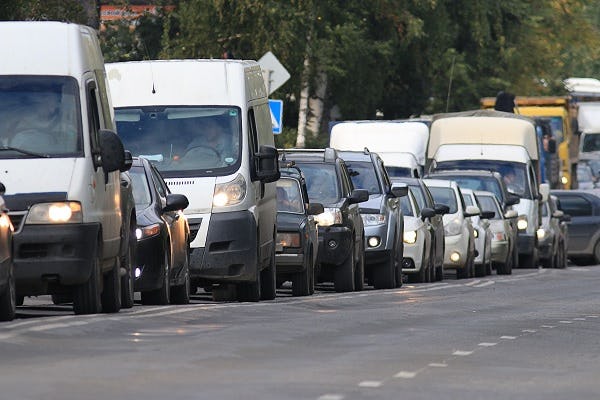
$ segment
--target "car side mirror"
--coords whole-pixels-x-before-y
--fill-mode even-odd
[[[309,203],[307,212],[309,216],[310,215],[318,215],[323,213],[324,212],[324,208],[323,204],[319,203]]]
[[[436,213],[437,212],[433,209],[425,207],[421,211],[421,219],[424,220],[428,218],[431,218],[438,214]]]
[[[559,219],[564,216],[564,212],[561,210],[555,210],[552,215],[553,218],[555,218]]]
[[[434,211],[439,215],[443,215],[449,213],[450,208],[446,205],[440,204],[435,204],[434,207]]]
[[[516,195],[508,193],[506,201],[506,206],[512,206],[518,204],[520,201],[520,197]]]
[[[484,219],[491,219],[495,217],[496,213],[493,211],[482,211],[481,214],[481,218]]]
[[[175,211],[179,210],[183,210],[189,206],[189,202],[186,196],[181,194],[168,194],[166,198],[166,206],[163,208],[163,212]]]
[[[391,189],[391,193],[397,198],[403,197],[408,195],[408,185],[407,185],[403,183],[392,183]]]
[[[480,209],[476,206],[471,205],[466,207],[464,213],[463,213],[465,217],[479,216],[481,213]]]
[[[350,204],[355,204],[364,202],[368,200],[369,199],[369,195],[368,190],[364,189],[354,189],[351,194],[351,195],[348,199]]]
[[[567,214],[564,214],[561,218],[560,216],[560,220],[561,222],[565,222],[567,223],[571,222],[571,215]]]
[[[120,170],[125,167],[125,152],[123,144],[121,140],[114,131],[108,130],[100,130],[101,149],[100,153],[101,161],[101,165],[106,174],[107,173]]]
[[[278,152],[275,147],[266,145],[261,145],[258,154],[256,154],[257,161],[256,170],[256,177],[261,181],[265,183],[276,182],[280,177],[278,157]]]
[[[518,214],[516,210],[512,210],[512,209],[505,212],[504,217],[506,219],[513,219],[518,217]]]
[[[539,199],[543,202],[546,202],[548,199],[550,192],[550,188],[549,184],[545,183],[543,183],[539,185],[539,194],[541,195],[541,199]]]

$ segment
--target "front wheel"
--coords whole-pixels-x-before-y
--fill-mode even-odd
[[[170,296],[170,281],[169,277],[171,269],[170,266],[170,258],[169,254],[165,250],[163,261],[160,265],[163,274],[162,277],[161,287],[157,289],[152,290],[148,291],[143,291],[141,294],[141,300],[143,305],[165,305],[169,304]]]
[[[102,311],[106,313],[115,313],[120,311],[121,307],[121,282],[119,258],[116,256],[113,267],[108,273],[106,273],[103,278],[103,289],[101,297],[102,307]]]
[[[307,296],[311,294],[311,286],[313,282],[312,276],[314,272],[313,269],[312,254],[305,254],[304,268],[302,272],[295,273],[292,278],[292,296]],[[314,291],[313,287],[312,291]]]
[[[121,265],[125,270],[125,274],[121,278],[121,304],[122,308],[132,308],[134,304],[134,292],[135,270],[134,266],[135,260],[135,252],[136,242],[130,240],[125,256],[122,258]]]
[[[0,321],[9,321],[15,319],[16,309],[16,302],[17,304],[14,274],[12,263],[9,267],[7,280],[7,284],[3,292],[0,296]]]
[[[189,273],[189,249],[186,249],[186,253],[181,273],[182,273],[184,277],[184,281],[182,285],[174,286],[171,290],[171,295],[170,302],[173,304],[189,304],[190,300],[191,292],[191,281]]]
[[[272,300],[276,298],[276,269],[275,254],[274,243],[272,248],[268,267],[261,271],[260,274],[261,296],[260,297],[261,300]]]
[[[92,314],[99,313],[102,308],[100,288],[100,281],[101,277],[99,257],[96,257],[93,262],[91,274],[87,282],[84,283],[75,287],[73,293],[73,305],[75,314],[81,315],[82,314]]]
[[[354,291],[360,291],[364,290],[365,280],[365,255],[364,242],[364,238],[362,238],[357,260],[355,264],[354,277]]]
[[[355,265],[354,254],[354,244],[352,244],[352,247],[349,252],[347,257],[342,264],[336,266],[334,274],[334,288],[336,292],[350,292],[355,290],[355,280],[354,269]]]

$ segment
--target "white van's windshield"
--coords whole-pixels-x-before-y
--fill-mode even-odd
[[[241,157],[241,126],[240,111],[239,107],[195,106],[152,106],[150,107],[122,108],[115,109],[115,117],[117,124],[117,131],[127,149],[135,156],[145,157],[155,165],[164,177],[183,177],[203,175],[213,176],[230,174],[238,169]]]
[[[506,185],[508,191],[524,199],[531,199],[532,196],[526,172],[526,164],[513,162],[492,160],[458,160],[454,161],[448,161],[440,162],[436,164],[435,170],[458,170],[473,169],[493,171],[500,173]],[[496,192],[488,188],[485,190]],[[480,190],[478,187],[474,190]]]
[[[583,137],[582,150],[582,152],[593,152],[600,151],[600,133],[585,133]]]
[[[47,158],[83,156],[83,149],[81,129],[80,107],[77,81],[71,77],[47,76],[0,76],[0,158],[21,158],[42,157]]]

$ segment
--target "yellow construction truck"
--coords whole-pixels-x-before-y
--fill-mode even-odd
[[[535,120],[538,127],[538,135],[540,142],[541,158],[540,163],[542,182],[549,183],[551,188],[560,188],[569,189],[575,186],[578,155],[578,136],[574,134],[571,122],[573,117],[569,97],[565,96],[542,96],[522,97],[516,96],[514,113],[527,116]],[[485,97],[480,100],[481,107],[485,109],[493,109],[496,99],[495,97]]]

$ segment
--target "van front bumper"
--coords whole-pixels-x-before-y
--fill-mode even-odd
[[[91,273],[97,248],[98,237],[100,230],[100,224],[96,223],[87,224],[33,225],[23,225],[22,229],[13,236],[13,250],[15,278],[20,296],[31,293],[27,288],[41,285],[45,283],[55,283],[61,285],[75,285],[87,282]]]
[[[256,280],[257,272],[257,227],[253,214],[248,211],[236,211],[238,212],[216,213],[211,215],[205,247],[191,248],[189,272],[192,279],[200,279],[215,283],[238,282],[250,282]]]

